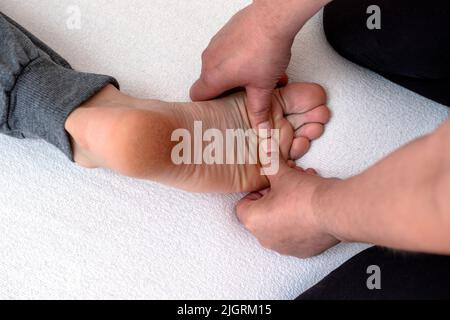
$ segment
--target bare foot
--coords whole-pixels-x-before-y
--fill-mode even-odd
[[[154,100],[140,100],[125,95],[112,86],[108,86],[72,113],[66,123],[66,128],[73,140],[74,161],[80,165],[89,168],[101,167],[108,168],[128,176],[156,181],[190,191],[199,192],[241,192],[258,190],[268,186],[268,179],[261,174],[260,164],[174,164],[171,157],[172,149],[179,143],[170,140],[174,130],[183,128],[193,133],[195,121],[201,121],[203,131],[213,128],[224,132],[228,129],[249,129],[250,126],[246,111],[246,97],[244,93],[238,93],[219,99],[206,102],[184,103],[170,103]],[[308,151],[311,141],[321,136],[330,117],[330,110],[325,106],[326,94],[319,85],[306,83],[295,83],[275,91],[273,98],[273,111],[272,118],[274,127],[280,130],[280,150],[284,159],[298,159]]]

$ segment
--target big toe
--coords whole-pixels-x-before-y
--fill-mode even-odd
[[[279,94],[280,105],[282,105],[284,116],[289,121],[295,132],[295,137],[290,150],[290,158],[297,159],[304,155],[309,149],[311,141],[320,137],[324,132],[324,126],[330,119],[331,113],[326,104],[327,97],[325,91],[320,85],[311,83],[293,83],[284,88],[280,89]]]
[[[284,101],[284,108],[285,114],[289,114],[304,113],[318,106],[325,104],[327,100],[327,96],[325,91],[323,87],[318,84],[312,83],[294,83],[280,89],[280,94]]]

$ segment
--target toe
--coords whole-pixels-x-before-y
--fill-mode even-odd
[[[304,113],[315,108],[315,107],[326,104],[327,97],[324,89],[320,85],[312,83],[294,83],[280,90],[280,95],[283,100],[284,104],[284,113],[287,114]]]
[[[321,136],[323,135],[324,131],[324,125],[323,125],[319,123],[309,123],[300,127],[295,133],[295,137],[305,137],[309,139],[309,140],[313,140],[317,139]]]
[[[324,126],[330,119],[330,111],[325,104],[327,99],[325,91],[320,85],[309,83],[294,83],[275,91],[273,102],[273,117],[276,123],[284,123],[287,119],[291,130],[295,131],[290,149],[287,149],[290,159],[298,159],[308,152],[312,140],[319,138],[324,133]]]
[[[295,131],[308,123],[314,123],[325,124],[329,121],[330,117],[330,110],[324,105],[322,105],[304,113],[296,114],[289,114],[286,118],[291,124]]]
[[[293,140],[290,151],[290,158],[295,160],[300,158],[305,154],[306,154],[310,147],[310,140],[305,137],[298,137]]]

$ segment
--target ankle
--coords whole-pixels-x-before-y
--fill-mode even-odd
[[[127,95],[112,85],[108,85],[105,87],[81,105],[80,104],[79,108],[104,107],[111,106],[111,104],[117,105],[128,106],[133,106],[138,103],[139,99],[137,99]]]
[[[133,107],[138,105],[140,101],[123,93],[112,85],[108,85],[102,89],[88,100],[83,103],[70,114],[65,123],[65,130],[69,133],[72,143],[77,145],[78,147],[87,148],[89,144],[87,140],[88,136],[86,132],[88,129],[88,124],[92,116],[92,109],[95,109],[111,107]],[[73,145],[73,151],[75,152],[77,148]]]

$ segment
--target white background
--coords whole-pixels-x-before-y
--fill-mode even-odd
[[[87,170],[76,167],[54,148],[40,141],[21,141],[0,135],[0,298],[177,298],[192,299],[213,298],[292,299],[364,247],[360,245],[341,245],[316,258],[303,260],[283,257],[260,248],[255,240],[237,222],[233,208],[241,195],[190,194],[152,183],[128,179],[103,170]],[[210,39],[232,14],[249,2],[238,0],[150,0],[106,0],[84,1],[29,0],[25,1],[1,0],[0,10],[14,18],[59,52],[78,70],[114,75],[125,92],[142,97],[179,101],[188,101],[188,90],[200,71],[200,54]],[[430,131],[449,115],[447,109],[388,82],[376,75],[346,61],[335,53],[325,41],[319,15],[304,28],[294,45],[293,60],[288,72],[293,81],[314,81],[325,85],[330,97],[329,105],[334,116],[323,138],[314,144],[311,151],[299,164],[317,168],[323,175],[345,177],[359,172],[392,150],[417,136]],[[76,4],[81,10],[81,30],[69,30],[66,24],[68,17],[67,8]]]

